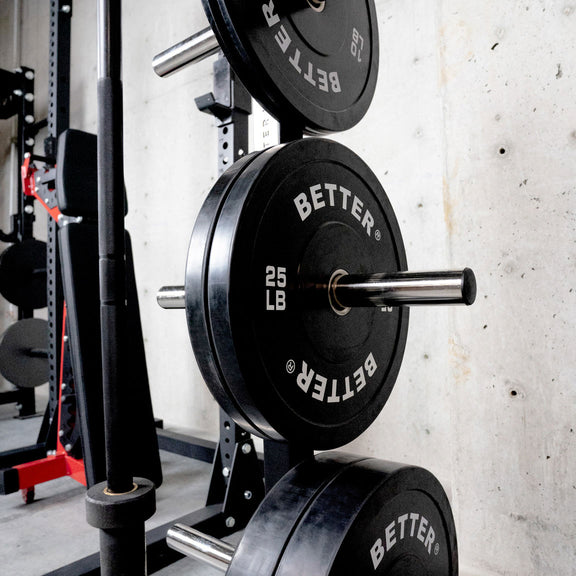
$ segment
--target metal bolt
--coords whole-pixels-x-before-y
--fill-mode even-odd
[[[49,204],[50,203],[50,199],[47,197],[46,196],[44,200],[46,204]]]
[[[16,90],[13,90],[13,94],[18,97],[21,97],[23,94],[22,90],[18,89],[14,89]]]
[[[225,524],[227,528],[232,528],[234,527],[236,522],[234,517],[229,517],[225,519]]]
[[[252,447],[250,443],[246,443],[242,445],[241,449],[243,454],[247,455],[248,454],[252,451]]]
[[[34,116],[30,115],[26,115],[25,117],[25,121],[27,124],[31,124],[34,123]]]
[[[59,430],[59,437],[63,437],[65,433],[64,430],[60,429],[62,430]]]
[[[31,205],[26,205],[24,208],[25,213],[29,214],[33,214],[34,210],[34,207]]]
[[[222,470],[222,474],[225,478],[229,477],[230,473],[230,469],[228,467],[224,467]]]
[[[72,449],[72,445],[70,444],[66,444],[64,448],[68,452]]]
[[[61,386],[61,388],[63,391],[66,387],[66,383],[64,381]]]
[[[64,335],[63,337],[63,341],[66,342],[68,342],[69,338],[69,336],[68,335]]]
[[[244,499],[247,500],[251,500],[253,496],[253,494],[250,490],[246,490],[244,493]]]
[[[36,177],[36,182],[39,183],[41,182],[41,177],[39,176]]]
[[[25,75],[26,79],[31,80],[33,80],[35,76],[33,71],[29,70],[30,71],[27,71]]]
[[[31,137],[26,140],[26,145],[29,146],[34,146],[35,142],[34,138]],[[28,155],[30,154],[28,153],[27,153]]]
[[[34,100],[34,94],[30,93],[26,93],[24,99],[28,102],[33,102]]]
[[[71,6],[69,5],[63,5],[61,9],[63,13],[70,13],[71,11]]]

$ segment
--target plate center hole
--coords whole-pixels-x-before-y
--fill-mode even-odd
[[[311,8],[317,12],[321,12],[324,10],[325,6],[325,0],[307,0]]]

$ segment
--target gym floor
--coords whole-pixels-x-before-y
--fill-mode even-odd
[[[0,574],[19,576],[40,576],[98,551],[98,531],[86,524],[84,502],[85,488],[70,478],[60,478],[37,486],[35,501],[26,506],[19,492],[0,497]],[[161,451],[164,479],[163,484],[157,492],[157,512],[146,524],[147,530],[202,507],[204,503],[210,474],[211,465]],[[41,421],[40,417],[21,420],[15,418],[17,411],[14,405],[0,405],[0,452],[35,443]],[[180,561],[156,573],[162,576],[213,576],[221,572],[185,557]],[[46,401],[46,392],[40,387],[37,391],[37,408],[42,411]]]

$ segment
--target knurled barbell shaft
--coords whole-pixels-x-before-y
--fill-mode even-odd
[[[208,27],[165,50],[154,57],[152,65],[154,70],[158,76],[163,77],[167,76],[190,64],[196,63],[218,52],[220,48],[218,41],[212,29]]]
[[[354,307],[372,307],[422,305],[472,304],[476,296],[476,282],[473,270],[466,268],[458,271],[408,272],[382,273],[367,275],[348,275],[344,271],[334,274],[326,288],[326,284],[318,289],[328,290],[330,302],[335,309],[342,310]],[[158,305],[167,309],[185,309],[185,288],[181,286],[162,287],[157,296]]]
[[[228,569],[235,551],[235,547],[218,539],[200,532],[192,528],[182,524],[176,524],[168,530],[166,542],[169,547],[189,557],[197,559],[224,572]]]

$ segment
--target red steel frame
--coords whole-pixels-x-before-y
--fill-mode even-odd
[[[13,466],[14,469],[18,470],[19,490],[31,490],[35,485],[65,476],[69,476],[80,483],[86,486],[86,478],[85,474],[84,463],[82,459],[76,459],[68,455],[59,438],[56,441],[57,447],[55,454],[49,455],[44,458],[19,465]],[[62,381],[64,354],[62,354],[61,361],[58,419],[58,429],[60,429],[61,421],[61,407]],[[66,308],[64,305],[63,318],[63,329],[62,338],[64,339],[66,327]]]
[[[33,490],[36,485],[65,476],[69,476],[80,483],[86,486],[86,479],[84,461],[70,456],[66,451],[59,437],[56,440],[56,449],[55,453],[48,455],[44,458],[13,466],[18,472],[19,487],[25,494]],[[36,175],[38,171],[30,161],[31,157],[27,157],[21,169],[21,173],[23,184],[23,190],[26,195],[33,196],[41,203],[51,216],[57,221],[61,211],[57,207],[50,209],[38,192],[36,184]],[[62,328],[62,352],[60,360],[60,376],[58,398],[58,431],[61,427],[61,408],[62,386],[64,358],[67,308],[64,302]]]

